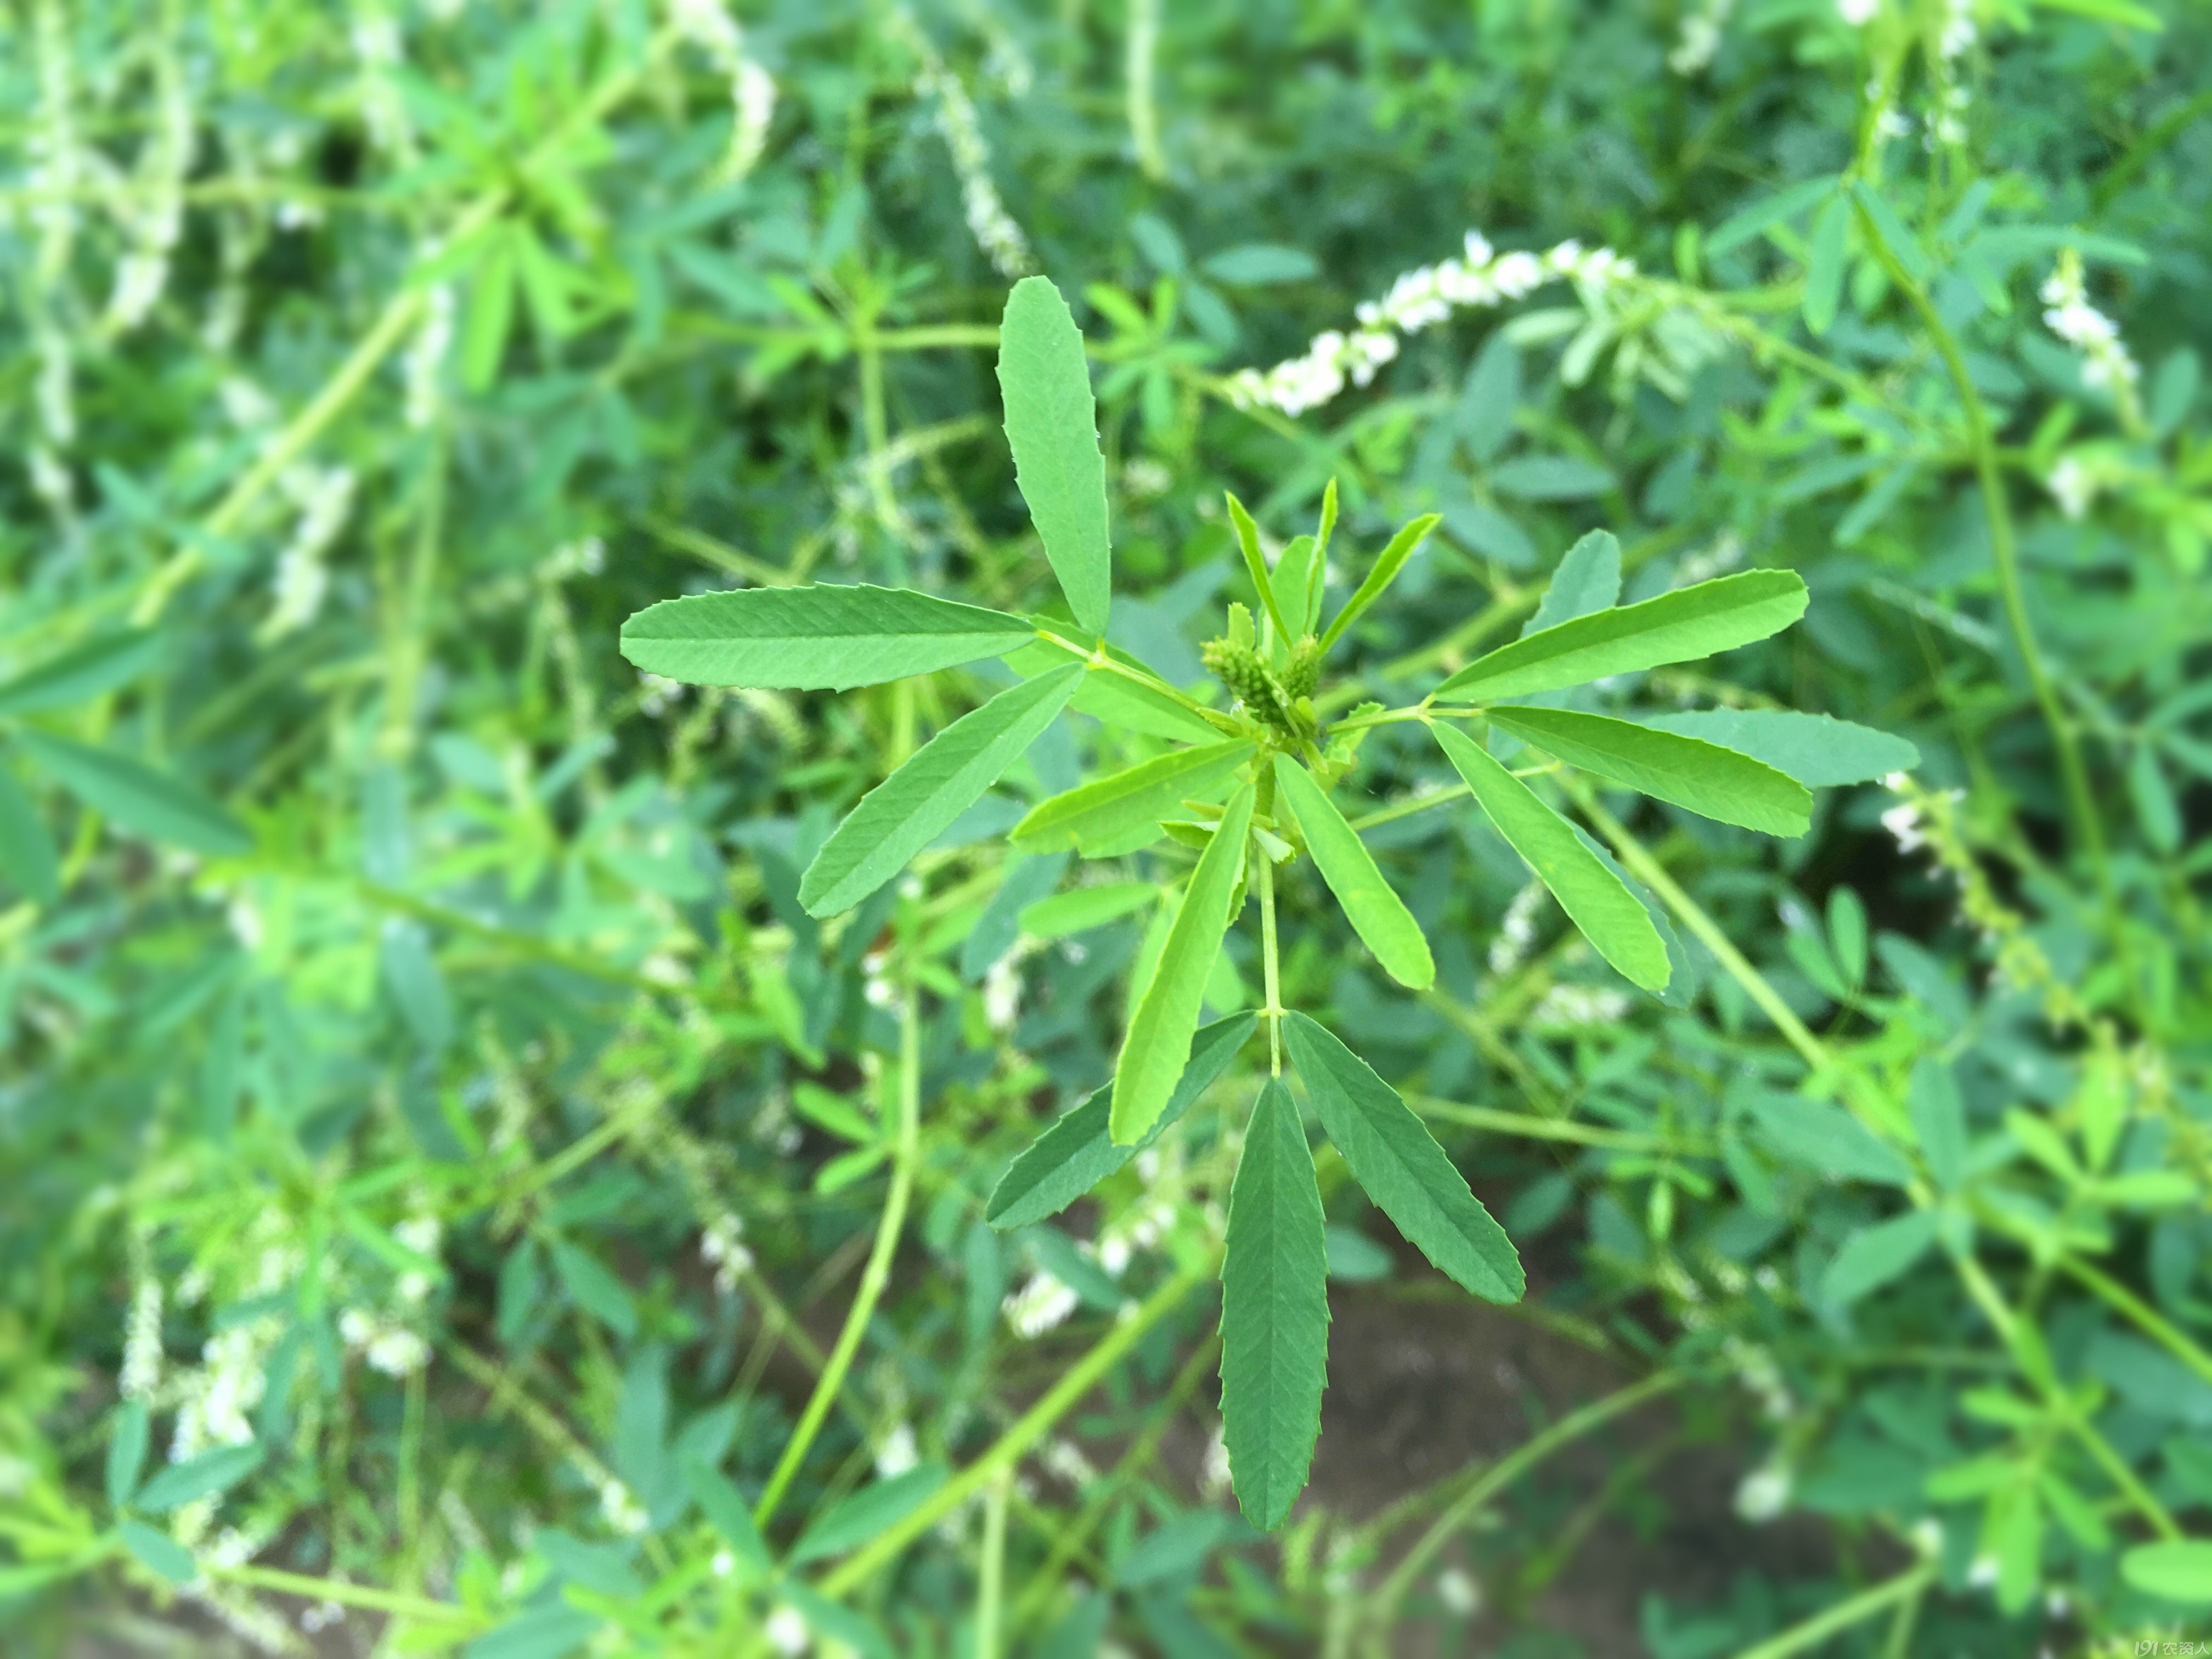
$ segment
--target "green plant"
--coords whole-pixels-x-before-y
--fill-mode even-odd
[[[0,23],[0,1610],[11,1656],[163,1642],[362,1652],[727,1654],[817,1643],[874,1655],[1450,1651],[2092,1659],[2203,1634],[2211,1322],[2206,664],[2209,20],[2176,0],[1520,5],[714,2],[25,0]],[[673,684],[623,659],[619,621],[654,599],[733,584],[916,592],[982,614],[1006,654],[845,690]],[[1553,691],[1438,696],[1484,717],[1383,720],[1617,574],[1621,613],[1747,566],[1803,578],[1801,623],[1738,650]],[[1113,556],[1060,588],[1009,468],[992,368],[1008,284],[1042,267],[1065,285],[1096,392],[1095,446]],[[1224,919],[1179,1080],[1136,1145],[1114,1139],[1115,1055],[1231,797],[1248,782],[1278,927]],[[969,710],[1074,665],[1078,690],[992,787],[908,862],[853,839],[800,890],[842,817]],[[1413,1115],[1527,1264],[1522,1298],[1484,1306],[1395,1233],[1329,1133]],[[1586,766],[1594,718],[1704,739],[1793,775],[1811,797],[1803,835],[1745,830]],[[1462,732],[1513,823],[1587,870],[1586,830],[1667,949],[1664,991],[1643,996],[1591,941],[1656,970],[1638,913],[1598,882],[1581,930],[1481,805],[1437,734]],[[1176,776],[1127,851],[1047,803],[1154,763]],[[1238,1517],[1217,1388],[1227,1237],[1230,1301],[1282,1319],[1229,1363],[1237,1485],[1269,1534]],[[1303,786],[1330,800],[1418,930],[1388,912]],[[1326,1340],[1332,1376],[1306,1487],[1298,1413]],[[1077,492],[1046,546],[1103,537]],[[1371,568],[1395,578],[1318,653]]]
[[[1511,1303],[1525,1288],[1517,1252],[1419,1119],[1371,1067],[1317,1022],[1281,1005],[1276,872],[1308,855],[1355,933],[1394,980],[1416,992],[1432,986],[1436,969],[1422,929],[1331,795],[1355,770],[1363,737],[1378,726],[1412,721],[1429,728],[1463,782],[1415,806],[1470,797],[1607,962],[1646,992],[1663,993],[1673,973],[1664,913],[1528,781],[1560,771],[1587,773],[1726,823],[1783,836],[1804,833],[1812,800],[1786,761],[1871,734],[1780,713],[1671,716],[1663,726],[1571,708],[1559,697],[1594,680],[1701,659],[1771,636],[1803,613],[1805,584],[1790,571],[1744,571],[1621,606],[1619,543],[1597,531],[1571,549],[1520,638],[1457,668],[1414,705],[1363,704],[1333,722],[1317,714],[1331,648],[1382,595],[1438,520],[1417,518],[1391,539],[1333,617],[1321,614],[1338,509],[1332,482],[1316,533],[1290,541],[1270,566],[1255,520],[1232,494],[1226,503],[1260,615],[1237,603],[1203,659],[1228,700],[1223,709],[1107,642],[1111,583],[1107,494],[1081,334],[1056,287],[1035,276],[1012,288],[1002,325],[998,372],[1021,490],[1073,620],[1020,617],[901,590],[823,586],[739,589],[661,602],[623,625],[623,651],[640,669],[684,683],[762,690],[843,690],[998,658],[1029,676],[944,727],[863,797],[814,854],[797,888],[808,915],[832,918],[865,902],[976,804],[1066,707],[1161,736],[1162,753],[1038,801],[1011,831],[1016,848],[1116,858],[1165,839],[1198,852],[1188,881],[1167,897],[1140,957],[1114,1079],[1015,1160],[986,1210],[994,1226],[1020,1226],[1058,1212],[1169,1129],[1228,1061],[1251,1019],[1199,1025],[1224,937],[1257,889],[1271,1080],[1256,1099],[1228,1203],[1221,1323],[1223,1412],[1230,1468],[1246,1516],[1264,1530],[1282,1526],[1307,1480],[1326,1376],[1327,1291],[1322,1206],[1301,1116],[1280,1081],[1286,1047],[1332,1146],[1370,1198],[1438,1269],[1477,1297]],[[1460,723],[1528,753],[1528,764],[1510,769]],[[1696,735],[1718,720],[1735,748]]]

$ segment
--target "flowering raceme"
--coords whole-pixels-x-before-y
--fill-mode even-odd
[[[1419,332],[1462,309],[1488,308],[1521,299],[1553,280],[1571,280],[1596,291],[1636,274],[1633,262],[1605,247],[1586,249],[1571,239],[1540,255],[1525,250],[1498,253],[1480,232],[1469,231],[1462,256],[1400,275],[1380,301],[1362,303],[1355,312],[1358,326],[1349,332],[1330,329],[1316,337],[1306,353],[1263,371],[1247,368],[1231,380],[1231,393],[1242,407],[1263,403],[1293,416],[1333,399],[1349,384],[1364,387],[1376,371],[1398,356],[1400,335]]]

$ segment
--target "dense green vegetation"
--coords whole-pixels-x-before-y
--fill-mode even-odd
[[[0,999],[0,1613],[14,1648],[408,1653],[1599,1653],[2017,1656],[2212,1638],[2212,1037],[2201,825],[2212,797],[2212,465],[2201,363],[2212,344],[2212,17],[2179,0],[1684,0],[1680,5],[1193,3],[240,5],[27,0],[1,17]]]

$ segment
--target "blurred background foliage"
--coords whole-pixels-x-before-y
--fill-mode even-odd
[[[2203,823],[2212,779],[2203,352],[2212,348],[2212,15],[2186,0],[1836,0],[794,3],[19,0],[1,19],[0,877],[0,1603],[20,1651],[998,1652],[2029,1653],[2212,1631],[2212,1313]],[[1121,572],[1116,640],[1190,676],[1234,574],[1221,489],[1287,537],[1336,477],[1359,558],[1417,511],[1444,522],[1356,638],[1366,687],[1410,689],[1522,625],[1564,549],[1593,526],[1621,537],[1632,599],[1742,564],[1793,567],[1814,592],[1806,626],[1729,660],[1731,698],[1863,720],[1917,745],[1912,775],[1823,794],[1812,835],[1778,844],[1651,805],[1585,815],[1672,912],[1689,968],[1662,1006],[1613,978],[1471,817],[1409,811],[1370,836],[1438,945],[1438,988],[1404,996],[1294,887],[1286,996],[1327,1014],[1431,1120],[1530,1263],[1523,1309],[1447,1296],[1329,1168],[1335,1359],[1315,1487],[1275,1539],[1237,1521],[1218,1462],[1207,1273],[1249,1076],[1060,1221],[1000,1237],[980,1220],[992,1182],[1048,1117],[1105,1078],[1158,874],[1144,854],[1085,872],[1000,850],[1024,804],[1146,740],[1073,714],[896,890],[829,926],[798,908],[795,874],[850,802],[988,683],[973,672],[840,696],[690,690],[639,679],[614,651],[620,619],[657,598],[741,583],[871,580],[1024,610],[1052,592],[1012,484],[990,368],[1004,289],[1039,270],[1075,299],[1094,353]],[[1577,279],[1407,322],[1371,380],[1332,387],[1308,349],[1474,228],[1498,251],[1580,246]],[[883,1126],[910,1036],[925,1107],[915,1206],[853,1370],[762,1538],[747,1523],[852,1298],[898,1153]],[[1438,763],[1384,728],[1358,781],[1380,808],[1437,786]],[[920,1030],[902,1032],[883,971],[888,928],[922,962]],[[1249,1004],[1258,976],[1234,938],[1212,1002]],[[1648,691],[1709,701],[1716,682],[1668,670]]]

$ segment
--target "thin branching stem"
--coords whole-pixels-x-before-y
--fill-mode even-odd
[[[788,1489],[836,1398],[888,1279],[912,1190],[920,1148],[921,1054],[918,994],[906,945],[902,945],[902,965],[906,979],[902,1001],[896,1128],[890,1186],[860,1287],[825,1366],[755,1509],[755,1523],[765,1529]]]

